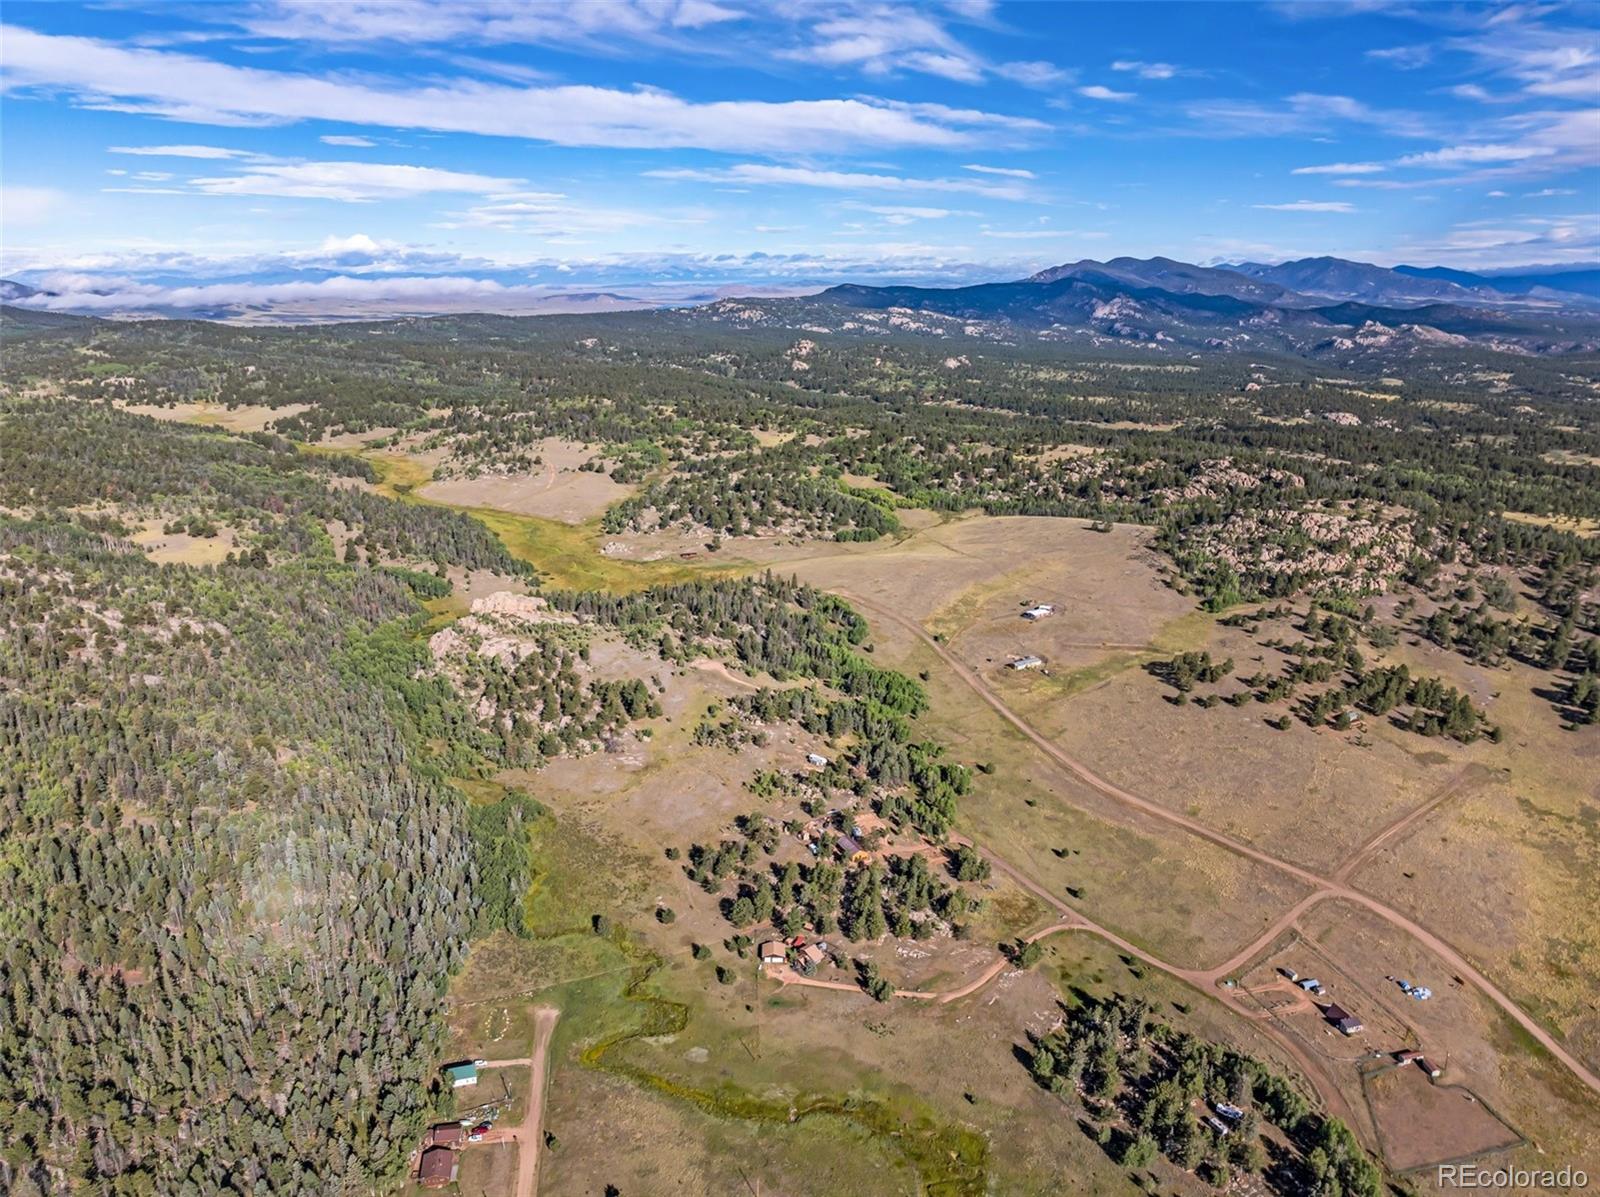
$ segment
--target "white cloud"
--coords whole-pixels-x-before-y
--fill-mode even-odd
[[[1383,164],[1372,162],[1357,162],[1353,163],[1339,163],[1295,168],[1290,173],[1294,175],[1362,175],[1382,172],[1387,169]]]
[[[971,127],[1037,128],[1038,122],[930,105],[900,105],[868,98],[782,101],[690,101],[660,90],[622,90],[590,86],[520,87],[461,78],[419,84],[326,77],[225,64],[186,54],[130,48],[91,38],[42,34],[8,25],[3,30],[10,88],[40,87],[67,91],[83,106],[219,125],[281,124],[305,120],[514,137],[566,145],[661,149],[690,147],[732,152],[838,151],[874,147],[959,147],[979,142]]]
[[[935,207],[891,205],[877,205],[848,202],[843,206],[856,210],[868,212],[885,217],[886,221],[891,224],[902,225],[921,220],[935,220],[948,218],[954,216],[976,216],[978,213]]]
[[[319,42],[338,45],[395,42],[411,44],[563,44],[612,49],[618,37],[648,42],[664,40],[677,30],[693,30],[742,18],[743,12],[708,0],[556,0],[477,0],[469,5],[455,0],[340,0],[334,3],[302,3],[295,0],[263,0],[220,18],[257,37],[298,42]]]
[[[1162,80],[1169,79],[1180,73],[1180,68],[1164,62],[1148,62],[1136,60],[1117,60],[1110,65],[1113,71],[1135,73],[1141,78],[1151,80]]]
[[[1487,10],[1478,30],[1452,40],[1453,48],[1476,56],[1484,67],[1520,85],[1530,95],[1592,101],[1600,92],[1600,36],[1593,27],[1561,26],[1548,21],[1553,8],[1530,5],[1513,5],[1503,8]]]
[[[962,169],[976,173],[1032,180],[1037,177],[1034,171],[1020,168],[1008,168],[979,164],[965,164]]]
[[[1068,239],[1097,240],[1109,238],[1109,234],[1103,231],[1091,230],[1067,229],[1003,230],[985,229],[980,233],[984,237],[1007,240],[1053,240]]]
[[[417,166],[346,162],[313,162],[294,164],[253,164],[236,175],[196,178],[191,181],[194,188],[210,195],[244,195],[326,199],[348,202],[368,202],[380,199],[396,199],[437,192],[495,193],[513,191],[520,180]]]
[[[1134,93],[1117,91],[1101,85],[1088,85],[1076,89],[1078,94],[1086,98],[1102,101],[1123,102],[1134,98]]]
[[[621,209],[575,200],[561,193],[531,192],[511,192],[491,197],[439,224],[444,228],[486,229],[540,237],[552,242],[571,243],[585,237],[614,234],[650,226],[703,223],[706,217],[689,214],[673,214],[658,210]]]
[[[202,145],[157,145],[153,146],[108,146],[108,152],[117,154],[215,160],[251,158],[255,156],[247,151]]]
[[[66,197],[58,190],[49,187],[9,185],[0,186],[0,226],[9,226],[39,223],[53,215],[65,204]]]
[[[377,143],[367,137],[350,135],[322,135],[319,140],[323,143],[332,146],[354,148],[373,148]]]
[[[998,183],[964,179],[922,179],[877,173],[837,171],[750,163],[724,168],[668,168],[646,171],[645,175],[652,178],[756,185],[803,186],[836,190],[949,192],[974,194],[1007,199],[1023,199],[1026,194],[1020,184]]]
[[[1368,58],[1382,61],[1399,68],[1408,70],[1421,68],[1432,61],[1434,51],[1432,46],[1424,44],[1398,46],[1390,48],[1371,49],[1365,52]]]
[[[1551,153],[1549,149],[1530,145],[1480,144],[1451,146],[1437,150],[1403,156],[1396,161],[1397,165],[1404,167],[1420,166],[1449,168],[1486,163],[1517,162]]]
[[[1063,84],[1071,79],[1072,73],[1045,61],[1015,61],[1001,64],[994,69],[997,75],[1028,87],[1044,89]]]
[[[1600,93],[1600,72],[1587,72],[1566,77],[1540,80],[1529,84],[1525,90],[1532,95],[1579,100],[1591,100]]]
[[[952,35],[933,11],[907,6],[880,5],[871,7],[830,9],[826,18],[815,23],[803,44],[776,52],[779,57],[831,66],[858,69],[870,75],[890,75],[905,71],[926,73],[961,82],[978,83],[987,73],[987,64]]]
[[[389,247],[389,243],[381,243],[368,235],[359,233],[343,237],[329,235],[316,252],[323,255],[340,255],[349,253],[376,254]]]
[[[1290,202],[1252,205],[1256,209],[1291,212],[1330,213],[1352,213],[1356,211],[1353,205],[1347,202],[1298,200]]]
[[[1533,192],[1526,193],[1525,198],[1546,198],[1571,196],[1577,194],[1577,190],[1570,188],[1547,187]]]
[[[1254,101],[1208,100],[1191,103],[1185,111],[1199,125],[1198,132],[1208,136],[1249,137],[1306,135],[1331,130],[1341,123],[1363,125],[1395,137],[1422,138],[1437,136],[1434,120],[1405,110],[1375,108],[1353,97],[1304,92],[1289,96],[1280,104],[1266,104]]]

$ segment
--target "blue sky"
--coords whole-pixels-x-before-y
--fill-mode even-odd
[[[1350,3],[1282,4],[810,3],[803,0],[592,0],[588,3],[445,3],[438,0],[80,5],[7,0],[0,60],[5,72],[1,272],[70,289],[92,278],[152,289],[308,285],[335,275],[391,288],[423,275],[460,287],[687,280],[762,283],[849,277],[966,281],[1087,257],[1162,254],[1203,262],[1334,254],[1374,261],[1484,266],[1600,258],[1600,24],[1595,6]]]

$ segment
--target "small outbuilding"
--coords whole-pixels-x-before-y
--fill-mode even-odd
[[[418,1175],[419,1184],[427,1188],[442,1188],[456,1182],[458,1170],[458,1154],[447,1147],[436,1146],[429,1148],[422,1153],[419,1164]]]
[[[1016,671],[1028,670],[1041,667],[1044,663],[1043,659],[1036,655],[1026,655],[1010,661],[1009,668]]]
[[[1025,620],[1036,621],[1051,616],[1056,612],[1053,604],[1037,604],[1023,611],[1022,616]]]
[[[783,963],[786,959],[786,946],[781,940],[772,940],[761,943],[758,950],[761,962],[765,964],[772,963]]]
[[[478,1068],[475,1062],[465,1061],[445,1066],[443,1071],[446,1078],[450,1081],[453,1088],[467,1087],[476,1085],[478,1081]]]
[[[808,970],[813,970],[825,962],[828,958],[828,954],[824,946],[820,944],[809,944],[802,948],[799,953],[800,961],[803,967]]]
[[[434,1126],[430,1129],[424,1143],[425,1149],[431,1147],[448,1147],[459,1143],[464,1134],[463,1127],[458,1123],[445,1123]]]
[[[1348,1036],[1359,1032],[1364,1028],[1360,1020],[1335,1003],[1330,1003],[1323,1011],[1325,1019],[1344,1035]]]
[[[826,767],[830,763],[828,758],[815,752],[811,752],[806,755],[806,760],[809,765],[820,768]]]

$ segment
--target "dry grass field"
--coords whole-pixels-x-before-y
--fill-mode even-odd
[[[168,405],[119,404],[123,409],[135,414],[150,416],[157,419],[211,426],[238,433],[260,432],[274,421],[297,415],[311,409],[309,404],[291,404],[278,407],[251,406],[229,407],[215,403],[179,403]]]
[[[485,508],[517,514],[540,517],[576,525],[598,518],[606,508],[634,493],[635,488],[616,483],[607,475],[577,468],[593,459],[596,447],[547,438],[533,447],[533,452],[544,461],[541,467],[529,473],[444,479],[430,482],[418,490],[419,497],[438,503],[468,508]]]
[[[168,533],[163,530],[164,520],[155,518],[145,520],[142,527],[132,535],[131,540],[141,548],[149,559],[158,564],[208,565],[220,563],[236,547],[232,530],[219,526],[216,536],[198,537],[179,532]]]
[[[1366,1094],[1384,1146],[1385,1163],[1397,1171],[1424,1170],[1441,1162],[1471,1158],[1478,1159],[1520,1145],[1520,1136],[1491,1112],[1469,1089],[1435,1084],[1415,1066],[1382,1069],[1366,1078]]]

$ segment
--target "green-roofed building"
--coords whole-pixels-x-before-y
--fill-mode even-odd
[[[446,1077],[452,1084],[453,1088],[458,1088],[476,1085],[478,1081],[478,1068],[475,1062],[462,1062],[446,1066],[443,1071]]]

